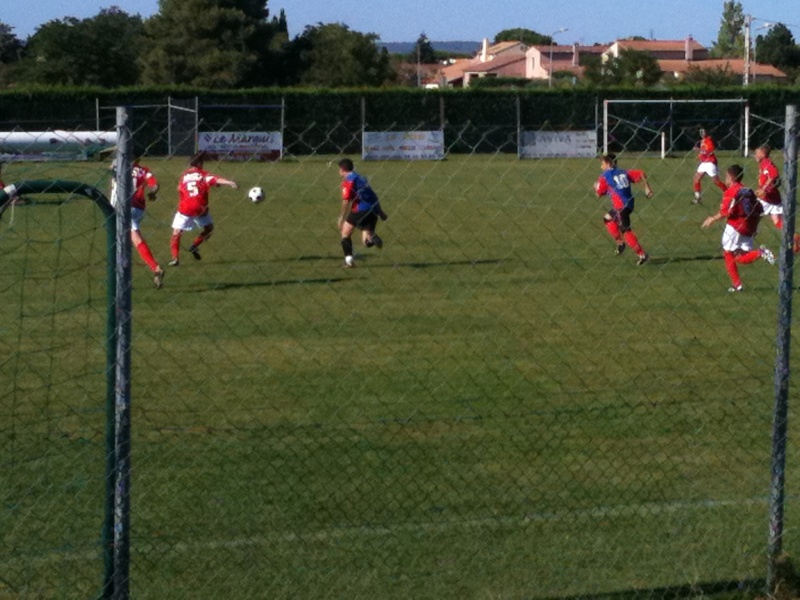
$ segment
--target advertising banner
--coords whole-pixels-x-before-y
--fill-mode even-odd
[[[441,160],[445,158],[444,135],[443,131],[414,131],[412,132],[364,132],[362,142],[362,159],[367,160]]]
[[[597,131],[521,131],[519,154],[520,158],[542,158],[565,157],[593,158],[597,156]]]
[[[271,161],[280,160],[282,156],[283,145],[281,132],[199,132],[198,137],[198,151],[205,152],[210,158],[218,160],[241,161],[253,160],[258,161]]]

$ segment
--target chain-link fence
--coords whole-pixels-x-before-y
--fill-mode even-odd
[[[385,246],[366,248],[355,234],[357,269],[343,269],[337,217],[341,204],[339,158],[359,153],[360,106],[321,136],[319,123],[293,137],[309,154],[289,153],[284,162],[207,162],[206,169],[239,185],[210,191],[215,233],[190,254],[194,233],[183,235],[179,266],[169,266],[177,183],[187,161],[147,150],[168,145],[166,119],[152,122],[133,109],[133,145],[161,184],[157,202],[149,202],[140,232],[166,275],[160,290],[137,252],[133,250],[129,588],[134,598],[528,598],[620,596],[660,597],[763,592],[768,560],[778,270],[764,261],[740,267],[746,291],[732,295],[719,248],[721,229],[701,230],[703,219],[718,210],[721,193],[705,179],[703,203],[691,204],[696,159],[690,148],[664,159],[620,148],[620,166],[645,170],[656,195],[638,198],[631,224],[650,260],[639,266],[632,247],[618,255],[602,224],[608,206],[591,189],[601,172],[594,158],[518,160],[515,115],[489,123],[447,123],[445,135],[446,160],[356,162],[356,170],[368,177],[390,218],[377,226]],[[0,598],[99,598],[109,568],[106,502],[108,454],[114,446],[106,406],[108,291],[105,215],[75,193],[55,193],[9,201],[0,223],[0,367],[0,445],[4,463],[0,478]],[[6,184],[30,179],[81,181],[107,191],[110,161],[73,163],[9,163],[1,174]],[[784,552],[796,555],[793,483],[798,477],[789,428]],[[779,137],[785,118],[765,116],[753,130],[754,140]],[[745,183],[755,186],[757,171],[753,158],[722,152],[720,166],[745,161]],[[782,235],[764,218],[756,240],[778,252]],[[267,200],[255,205],[246,196],[253,185],[265,189]],[[417,120],[401,113],[381,129]],[[586,129],[579,121],[558,128]]]

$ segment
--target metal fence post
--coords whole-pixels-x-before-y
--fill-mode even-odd
[[[131,199],[134,191],[132,175],[133,153],[129,113],[127,107],[118,107],[116,123],[118,139],[117,147],[116,178],[118,193],[117,217],[116,296],[117,328],[117,349],[114,450],[116,461],[114,511],[114,584],[113,599],[126,600],[129,596],[130,528],[130,475],[131,471],[130,418],[131,322],[131,288],[132,276],[131,253]]]
[[[768,553],[767,592],[772,595],[778,583],[776,575],[778,561],[781,553],[784,522],[785,474],[789,379],[790,373],[789,361],[790,353],[794,255],[793,250],[797,184],[797,139],[796,106],[790,105],[786,107],[784,176],[787,183],[783,200],[784,220],[780,258],[778,323],[776,340],[775,397],[772,437],[772,455],[769,511],[770,515]]]

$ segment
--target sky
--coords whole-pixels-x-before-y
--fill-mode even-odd
[[[290,38],[299,35],[307,26],[322,23],[342,23],[354,31],[377,34],[382,42],[415,42],[423,32],[432,41],[471,41],[492,40],[499,31],[521,27],[530,29],[544,35],[552,35],[558,44],[583,44],[604,43],[630,36],[667,40],[683,39],[690,35],[708,48],[715,42],[720,28],[724,0],[553,0],[268,0],[269,15],[277,16],[281,10],[285,10]],[[154,15],[158,9],[158,0],[36,0],[30,3],[18,0],[0,0],[0,21],[13,27],[13,33],[22,40],[35,32],[36,28],[50,20],[71,16],[80,19],[93,17],[102,9],[116,4],[130,14],[138,14],[145,18]],[[753,36],[766,34],[770,23],[781,22],[791,29],[796,41],[800,42],[800,13],[798,0],[740,0],[745,13],[753,17]]]

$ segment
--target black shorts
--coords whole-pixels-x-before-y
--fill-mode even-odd
[[[617,224],[622,232],[625,232],[631,230],[630,216],[633,210],[628,208],[621,209],[612,209],[607,212]]]
[[[345,220],[352,225],[362,230],[374,231],[376,227],[378,218],[376,213],[372,210],[357,212],[350,212]]]

